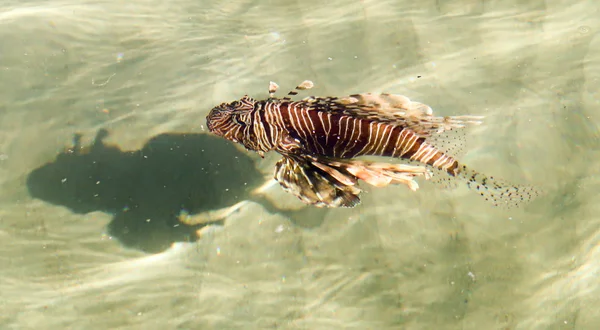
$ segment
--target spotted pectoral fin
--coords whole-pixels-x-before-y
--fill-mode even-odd
[[[315,158],[293,155],[285,155],[276,165],[275,178],[286,191],[296,196],[305,203],[314,205],[320,207],[353,207],[359,204],[360,200],[358,196],[362,190],[357,187],[357,178],[349,173],[344,173],[326,164],[318,163]]]

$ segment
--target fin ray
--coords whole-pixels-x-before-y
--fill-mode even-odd
[[[406,184],[411,190],[415,191],[419,188],[418,184],[413,178],[424,175],[425,179],[430,179],[430,173],[425,166],[401,164],[394,164],[379,162],[375,162],[352,160],[330,160],[328,164],[339,168],[343,168],[347,172],[375,187],[383,187],[392,184]]]
[[[393,184],[404,184],[414,191],[418,189],[420,185],[413,179],[422,176],[428,179],[430,175],[426,167],[402,164],[393,164],[354,160],[332,159],[307,155],[302,156],[294,155],[285,155],[276,165],[275,179],[280,183],[284,190],[293,194],[306,203],[322,207],[353,207],[359,204],[360,200],[359,195],[362,191],[358,186],[358,179],[362,180],[371,185],[381,187]]]
[[[276,165],[275,178],[280,184],[284,190],[296,196],[305,203],[314,205],[320,207],[354,207],[360,202],[359,195],[361,191],[357,186],[357,178],[347,175],[321,164],[317,166],[304,157],[293,155],[285,155]]]
[[[444,132],[453,129],[461,129],[471,125],[478,125],[482,123],[483,116],[473,116],[469,115],[440,117],[434,116],[431,107],[423,103],[412,101],[404,95],[381,93],[361,93],[340,98],[334,97],[326,97],[322,98],[308,97],[303,100],[308,106],[321,111],[335,111],[342,112],[354,117],[369,119],[409,128],[422,137],[426,137]]]

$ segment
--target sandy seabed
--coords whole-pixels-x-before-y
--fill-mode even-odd
[[[600,61],[600,4],[590,1],[447,1],[443,2],[383,1],[284,1],[162,2],[141,0],[127,5],[117,1],[4,3],[0,9],[0,325],[8,329],[470,329],[595,329],[600,327],[598,278],[600,237],[598,211],[598,125]],[[472,168],[513,182],[536,185],[545,194],[524,208],[505,210],[494,208],[466,188],[446,189],[424,181],[417,193],[400,186],[368,190],[359,208],[321,211],[301,209],[294,216],[252,201],[217,226],[203,228],[200,240],[194,240],[198,227],[184,226],[176,220],[181,211],[198,214],[246,200],[272,171],[276,155],[262,159],[206,133],[204,118],[212,106],[247,95],[264,97],[271,79],[287,90],[307,78],[317,83],[311,94],[332,95],[383,91],[402,94],[430,105],[438,115],[485,114],[485,123],[470,134],[462,160]],[[267,192],[267,199],[283,208],[300,207],[295,200],[274,187]]]

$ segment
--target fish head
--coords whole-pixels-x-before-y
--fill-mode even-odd
[[[234,142],[244,144],[248,137],[251,120],[252,115],[256,101],[248,96],[245,96],[238,100],[228,103],[223,103],[215,107],[211,110],[206,118],[208,130],[212,133]]]

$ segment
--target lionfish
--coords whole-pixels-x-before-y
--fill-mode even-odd
[[[467,184],[496,205],[512,206],[533,198],[536,192],[532,187],[509,185],[469,169],[454,158],[432,144],[432,137],[441,133],[481,123],[482,116],[463,116],[435,117],[430,107],[401,95],[365,93],[339,97],[320,97],[310,96],[294,102],[290,96],[297,95],[297,91],[313,88],[313,83],[307,80],[300,84],[285,97],[279,98],[273,96],[279,86],[271,81],[269,88],[269,98],[262,100],[256,100],[246,95],[239,100],[221,104],[210,111],[207,117],[207,126],[209,131],[228,140],[241,144],[248,150],[258,152],[262,158],[268,151],[275,151],[284,157],[277,162],[274,178],[284,189],[306,203],[321,207],[353,207],[360,203],[358,179],[377,187],[382,187],[391,184],[404,184],[414,191],[419,188],[416,177],[431,178],[432,172],[428,169],[435,169],[451,177],[463,179]],[[408,160],[409,164],[395,164],[355,159],[361,156],[380,156]]]

